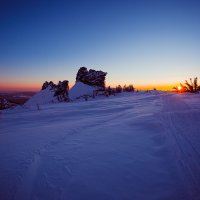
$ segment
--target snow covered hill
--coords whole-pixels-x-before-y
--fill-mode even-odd
[[[67,200],[94,200],[125,200],[200,200],[200,130],[199,126],[200,114],[199,94],[149,93],[139,93],[120,94],[118,96],[73,103],[41,105],[40,110],[33,110],[25,108],[18,108],[0,113],[0,199],[5,200]]]

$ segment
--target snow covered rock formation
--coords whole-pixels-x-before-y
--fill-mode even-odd
[[[98,71],[91,69],[88,71],[86,67],[81,67],[78,71],[76,78],[76,82],[74,86],[70,89],[69,94],[69,98],[72,100],[78,99],[82,97],[86,99],[89,97],[94,97],[96,91],[101,90],[105,90],[105,80],[107,73],[102,71]]]
[[[59,81],[57,85],[52,82],[53,81],[43,83],[41,91],[36,94],[24,104],[27,106],[38,105],[51,103],[64,102],[69,101],[68,92],[69,90],[68,81],[66,80],[62,81]]]
[[[68,81],[66,80],[61,82],[60,80],[57,85],[50,81],[51,82],[46,81],[43,83],[41,91],[36,94],[24,104],[27,106],[34,106],[44,104],[60,102],[66,102],[66,101],[79,99],[83,97],[84,98],[92,97],[94,96],[96,91],[103,90],[104,92],[105,88],[105,80],[107,73],[102,71],[98,71],[91,69],[88,71],[86,67],[81,67],[78,71],[76,78],[76,82],[74,86],[69,90]]]
[[[96,86],[104,88],[105,86],[105,80],[107,73],[102,71],[98,71],[91,69],[88,71],[86,67],[81,67],[78,72],[76,78],[76,83],[79,82],[81,82],[88,85],[92,86]]]

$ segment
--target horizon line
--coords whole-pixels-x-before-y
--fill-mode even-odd
[[[168,84],[156,85],[140,86],[142,85],[138,86],[139,87],[133,85],[135,89],[140,91],[149,90],[154,90],[154,89],[162,91],[173,91],[173,87],[177,85],[178,85],[178,83],[176,84]],[[38,88],[34,87],[27,88],[19,87],[15,88],[11,87],[6,87],[4,88],[0,88],[0,92],[2,93],[6,92],[4,93],[21,92],[39,92],[41,89],[41,87],[36,87]],[[123,86],[122,87],[125,85],[118,84],[114,85],[108,85],[110,84],[106,85],[106,87],[116,88],[119,85]],[[68,88],[70,89],[75,85],[71,86]],[[126,84],[127,86],[131,84]]]

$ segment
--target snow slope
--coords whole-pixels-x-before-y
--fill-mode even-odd
[[[72,100],[74,100],[84,95],[88,95],[92,96],[93,95],[93,91],[98,89],[98,87],[90,86],[81,82],[77,82],[69,91],[69,98]]]
[[[59,199],[64,200],[107,200],[181,200],[200,200],[200,131],[199,127],[200,115],[199,95],[164,93],[153,94],[149,93],[133,93],[84,102],[42,105],[40,110],[33,110],[20,108],[9,111],[4,111],[0,116],[0,199],[5,200],[55,200]]]
[[[25,106],[34,106],[38,104],[38,105],[47,104],[55,102],[57,102],[56,96],[55,98],[54,95],[55,91],[52,90],[50,86],[46,88],[47,89],[42,90],[37,93],[32,97],[25,103]]]

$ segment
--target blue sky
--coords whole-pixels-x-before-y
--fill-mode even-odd
[[[90,68],[99,69],[108,72],[107,85],[127,84],[132,83],[137,87],[147,86],[170,85],[174,84],[194,76],[200,76],[200,2],[191,0],[124,0],[118,1],[106,0],[80,1],[76,0],[66,1],[28,1],[30,0],[22,1],[0,0],[0,89],[5,88],[14,89],[18,87],[29,89],[33,86],[38,87],[46,80],[52,80],[55,82],[66,79],[70,81],[70,85],[74,84],[76,73],[80,66],[85,66]]]

